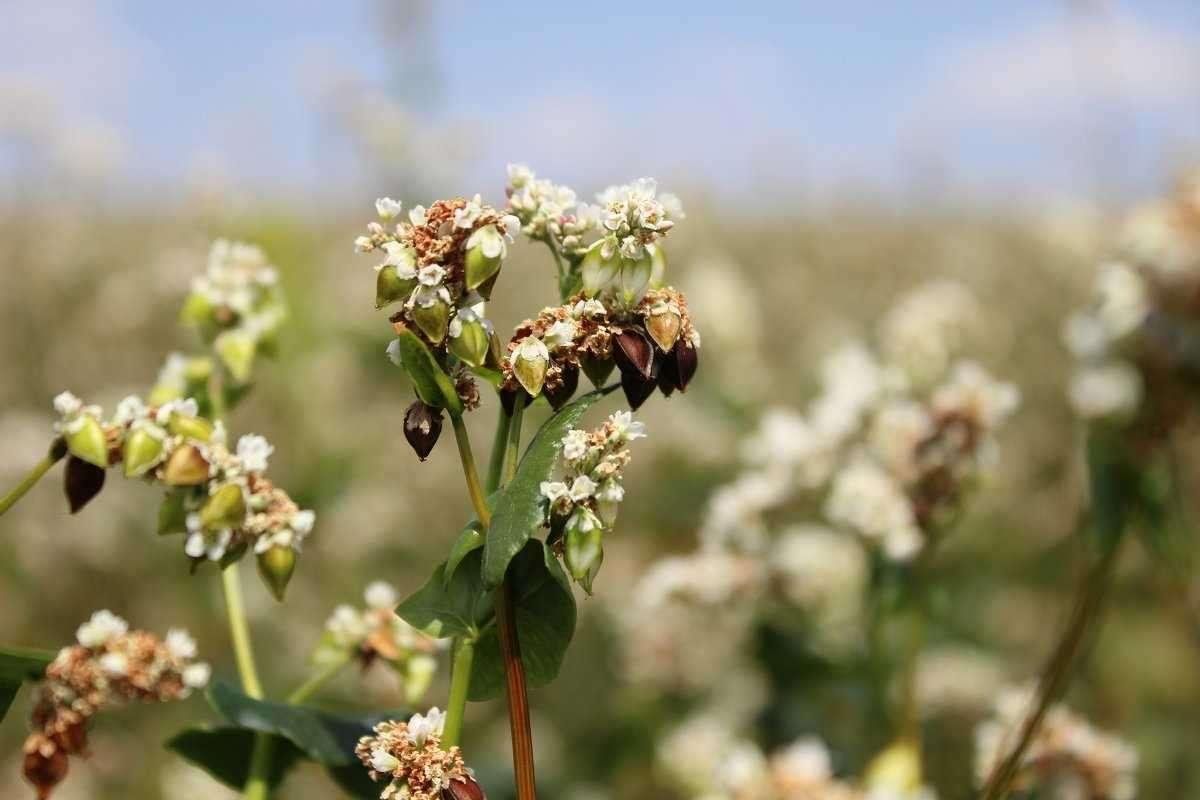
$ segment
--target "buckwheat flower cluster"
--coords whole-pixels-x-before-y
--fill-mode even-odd
[[[214,242],[210,250],[206,272],[194,279],[182,312],[182,321],[196,327],[237,382],[244,383],[250,379],[255,358],[259,353],[272,348],[275,335],[286,316],[286,308],[279,286],[278,272],[261,248],[251,244],[221,239]]]
[[[418,330],[431,347],[442,353],[448,349],[470,366],[481,366],[488,353],[488,335],[475,336],[482,324],[482,301],[489,297],[509,244],[520,229],[520,221],[513,215],[495,210],[477,195],[471,200],[461,198],[437,201],[429,207],[415,206],[394,225],[390,222],[400,215],[400,203],[384,197],[375,203],[380,220],[368,224],[368,234],[355,240],[358,252],[382,252],[385,260],[377,265],[376,304],[379,309],[399,303],[402,307],[390,317],[392,324]],[[461,314],[464,309],[471,309],[472,315]],[[457,319],[454,333],[450,325]]]
[[[645,290],[634,307],[627,310],[607,306],[599,299],[580,293],[562,306],[545,308],[538,316],[519,325],[508,345],[508,357],[503,365],[504,389],[512,403],[519,392],[531,398],[541,394],[556,408],[568,401],[577,389],[580,369],[599,388],[616,367],[620,370],[622,387],[629,405],[636,411],[657,388],[665,396],[685,390],[697,368],[700,337],[688,312],[686,298],[672,287]]]
[[[685,216],[679,199],[671,193],[658,194],[657,183],[653,178],[641,178],[629,184],[610,186],[597,196],[597,212],[603,235],[600,244],[601,256],[607,259],[618,251],[625,259],[638,260],[647,255],[647,250],[663,237]]]
[[[1056,800],[1087,798],[1095,800],[1133,800],[1137,795],[1136,776],[1139,756],[1133,746],[1118,737],[1098,731],[1083,718],[1060,705],[1052,708],[1024,756],[1013,788],[1018,791],[1038,790],[1038,796]],[[993,716],[976,728],[976,780],[981,787],[1009,752],[1032,704],[1034,692],[1028,688],[1011,688],[998,695]]]
[[[381,794],[381,800],[396,798],[406,800],[483,800],[482,790],[465,764],[457,746],[442,750],[441,739],[445,723],[445,714],[434,707],[426,714],[415,714],[406,722],[389,721],[377,725],[372,736],[362,737],[356,748],[356,753],[375,781],[389,781]]]
[[[159,518],[159,534],[185,533],[184,552],[193,560],[223,562],[237,558],[252,547],[264,578],[276,594],[280,596],[295,566],[295,558],[316,520],[313,511],[300,509],[285,491],[273,484],[265,475],[273,447],[260,435],[243,435],[232,450],[227,446],[224,426],[199,416],[196,400],[175,400],[151,406],[135,395],[124,398],[108,421],[99,407],[87,405],[67,391],[56,397],[54,404],[61,417],[56,427],[70,454],[66,474],[66,489],[74,512],[102,490],[106,467],[122,465],[124,476],[154,482],[168,491]]]
[[[196,643],[184,630],[172,629],[163,640],[145,631],[130,631],[126,621],[106,610],[97,612],[77,630],[77,644],[63,648],[47,668],[37,688],[31,719],[32,732],[25,741],[24,775],[37,790],[39,798],[48,798],[55,786],[67,776],[69,756],[87,755],[87,726],[97,713],[132,702],[167,702],[182,699],[209,683],[210,667],[196,660]]]
[[[603,534],[615,525],[619,505],[625,496],[621,473],[632,458],[628,446],[631,442],[645,437],[644,424],[633,421],[631,412],[621,411],[613,414],[599,427],[591,431],[571,428],[561,440],[557,479],[540,483],[540,490],[545,506],[545,524],[554,532],[561,532],[561,548],[565,563],[572,577],[589,592],[603,560]]]
[[[537,176],[529,167],[523,164],[510,164],[507,169],[508,175],[508,210],[520,220],[523,233],[531,239],[548,243],[560,253],[568,254],[580,251],[583,245],[583,239],[598,227],[598,219],[588,206],[578,202],[576,192],[571,188]]]
[[[386,582],[378,581],[367,586],[364,594],[365,608],[357,608],[348,604],[337,606],[327,621],[324,633],[314,655],[314,661],[320,664],[341,660],[348,655],[354,657],[365,668],[378,661],[388,664],[401,676],[406,703],[417,703],[429,687],[436,670],[436,653],[444,648],[445,642],[430,637],[412,627],[393,612],[399,600],[395,588]]]

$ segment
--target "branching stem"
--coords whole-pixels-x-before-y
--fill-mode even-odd
[[[10,509],[60,460],[66,455],[66,446],[59,438],[52,445],[47,453],[10,492],[0,498],[0,517]]]

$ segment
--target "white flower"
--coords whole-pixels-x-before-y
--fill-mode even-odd
[[[569,494],[570,498],[573,502],[580,503],[585,501],[593,496],[597,488],[596,483],[586,476],[581,475],[575,478],[569,489]]]
[[[549,352],[544,342],[539,338],[532,336],[526,336],[519,342],[512,355],[514,363],[517,359],[523,359],[527,361],[549,361]]]
[[[415,226],[421,226],[425,225],[427,220],[426,213],[426,208],[422,205],[418,205],[410,209],[409,216],[410,223]]]
[[[398,596],[396,590],[391,584],[383,581],[375,581],[368,585],[364,593],[365,601],[368,607],[375,609],[391,610],[398,604]]]
[[[82,411],[83,407],[83,403],[79,398],[69,391],[64,391],[53,398],[53,405],[57,413],[64,418],[76,415]]]
[[[624,499],[625,491],[621,483],[617,479],[611,478],[602,483],[599,488],[595,493],[595,497],[601,502],[606,503],[619,503]]]
[[[568,487],[564,482],[558,481],[545,481],[540,484],[540,493],[549,500],[552,504],[568,495]]]
[[[196,656],[197,646],[195,641],[186,630],[176,628],[169,630],[165,639],[165,646],[172,657],[180,661],[190,660]]]
[[[445,714],[435,706],[425,715],[417,713],[410,718],[407,725],[407,734],[410,742],[419,747],[424,745],[429,736],[434,735],[440,736],[443,732],[445,723]]]
[[[338,647],[347,648],[356,646],[367,636],[370,630],[368,623],[360,612],[350,605],[343,604],[336,607],[325,624],[325,629]]]
[[[1142,378],[1138,370],[1126,362],[1112,362],[1082,369],[1073,376],[1069,389],[1070,404],[1080,416],[1086,419],[1113,418],[1123,418],[1132,415],[1140,404],[1143,392]]]
[[[120,677],[127,675],[129,666],[128,658],[125,654],[118,652],[109,652],[101,656],[98,663],[102,671],[111,676]]]
[[[945,414],[960,414],[978,423],[985,429],[994,429],[1004,422],[1020,405],[1020,392],[1013,384],[995,380],[981,365],[972,361],[964,361],[956,364],[947,382],[933,393],[932,404],[935,411]]]
[[[434,264],[423,267],[417,274],[418,280],[422,286],[429,287],[436,287],[441,285],[446,273],[444,269],[440,265]]]
[[[1144,279],[1132,267],[1119,263],[1110,263],[1102,266],[1096,280],[1097,305],[1096,315],[1114,341],[1131,333],[1142,324],[1149,310],[1149,292]]]
[[[201,662],[190,664],[182,671],[181,676],[184,683],[188,688],[197,690],[203,688],[208,684],[211,677],[211,668],[209,664]]]
[[[586,533],[599,528],[603,527],[601,520],[590,509],[582,505],[578,505],[572,513],[567,522],[567,529]]]
[[[376,210],[379,217],[384,220],[389,220],[395,217],[400,213],[402,205],[399,201],[395,201],[389,197],[385,197],[375,200],[375,206]]]
[[[83,623],[77,630],[76,637],[81,646],[91,649],[103,646],[115,638],[126,634],[128,630],[128,622],[107,610],[101,610],[94,613],[88,622]]]
[[[613,428],[613,438],[618,441],[629,442],[646,437],[644,423],[633,421],[632,413],[628,411],[619,411],[612,414],[609,419]]]
[[[826,517],[833,523],[850,527],[869,539],[883,544],[885,553],[896,559],[905,560],[919,550],[922,539],[910,501],[893,479],[872,460],[860,456],[852,461],[835,476],[824,510]]]
[[[407,280],[417,276],[416,266],[417,258],[415,250],[410,246],[394,241],[387,241],[382,246],[387,256],[384,262],[379,266],[395,266],[398,277]]]
[[[569,346],[573,344],[577,331],[577,324],[571,320],[567,319],[554,322],[542,337],[548,348],[553,349]]]
[[[1109,334],[1105,326],[1095,315],[1083,313],[1074,313],[1067,320],[1063,328],[1063,340],[1076,359],[1089,360],[1102,357],[1109,347]]]
[[[454,224],[456,228],[468,229],[472,228],[482,213],[482,200],[480,195],[476,194],[472,200],[468,202],[464,207],[457,209],[454,213]]]
[[[466,245],[467,250],[478,247],[483,256],[489,259],[503,258],[507,255],[506,234],[501,233],[495,225],[486,225],[475,230],[467,240]]]
[[[302,538],[311,532],[315,524],[315,512],[311,510],[299,510],[292,515],[289,521],[289,528]]]
[[[232,530],[224,529],[214,532],[206,530],[198,513],[190,513],[185,520],[188,533],[185,543],[185,554],[192,558],[206,558],[213,561],[220,561],[223,557],[232,538]]]
[[[389,343],[385,351],[388,360],[397,366],[401,366],[400,345],[399,339],[395,339]]]
[[[241,436],[237,444],[236,453],[244,469],[248,472],[260,473],[266,471],[268,464],[268,460],[274,449],[263,436],[252,434]]]
[[[368,252],[374,249],[374,244],[370,236],[361,235],[355,238],[354,243],[355,252]]]
[[[562,457],[569,462],[577,461],[587,456],[588,450],[588,436],[585,430],[578,429],[570,429],[562,440]]]
[[[371,760],[370,758],[371,769],[379,773],[391,774],[400,767],[401,762],[394,756],[383,750],[376,749],[371,752]]]
[[[125,425],[137,420],[145,418],[148,413],[145,403],[137,395],[130,395],[121,400],[118,404],[114,413],[113,422],[118,425]]]

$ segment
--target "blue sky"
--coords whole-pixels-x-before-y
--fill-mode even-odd
[[[737,194],[818,196],[848,186],[895,192],[929,184],[959,186],[986,196],[1043,199],[1085,197],[1103,187],[1130,193],[1152,190],[1177,163],[1200,152],[1200,3],[973,2],[711,3],[435,3],[428,26],[417,2],[224,2],[196,4],[90,0],[7,0],[0,61],[0,131],[46,116],[56,128],[55,147],[76,159],[101,151],[122,180],[148,187],[218,176],[241,189],[280,194],[389,180],[326,112],[351,93],[377,91],[403,101],[420,163],[453,162],[444,179],[452,183],[495,180],[508,160],[528,161],[541,171],[590,186],[614,177],[654,174]],[[438,154],[446,141],[456,142],[452,157]]]

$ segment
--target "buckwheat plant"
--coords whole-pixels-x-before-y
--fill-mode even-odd
[[[385,197],[376,202],[377,217],[354,243],[360,252],[376,254],[376,308],[387,309],[395,336],[387,355],[407,373],[416,395],[404,418],[404,435],[421,461],[434,450],[449,415],[474,515],[425,586],[398,605],[397,613],[414,628],[453,641],[451,687],[445,710],[379,724],[359,745],[358,756],[384,788],[381,796],[462,800],[484,796],[458,748],[467,702],[507,694],[517,798],[533,800],[536,791],[527,688],[555,678],[574,630],[576,613],[571,580],[592,593],[623,494],[622,473],[631,457],[630,444],[646,434],[628,411],[617,411],[595,429],[578,426],[586,410],[620,387],[630,408],[637,410],[656,390],[667,396],[686,389],[697,368],[700,340],[683,294],[664,282],[664,240],[683,216],[677,198],[660,192],[649,178],[607,189],[591,205],[579,201],[574,191],[536,176],[525,166],[510,166],[506,205],[491,206],[480,198],[441,200],[404,211],[400,203]],[[555,270],[555,300],[501,338],[486,308],[510,247],[520,237],[548,248]],[[494,395],[497,417],[486,473],[478,469],[463,417],[483,404],[485,393]],[[542,399],[552,412],[522,452],[523,422],[527,407]],[[576,398],[582,372],[597,388]]]
[[[919,674],[932,585],[937,584],[937,555],[998,458],[997,435],[1020,401],[1015,386],[993,378],[978,362],[962,357],[981,312],[975,299],[958,283],[940,280],[905,295],[879,322],[877,345],[851,341],[838,347],[820,366],[818,394],[802,409],[769,409],[742,448],[743,472],[712,494],[699,531],[699,549],[653,564],[618,610],[634,678],[687,700],[692,709],[684,722],[664,739],[658,756],[664,772],[687,797],[780,800],[793,797],[927,798],[921,765]],[[862,672],[892,728],[890,745],[871,760],[859,781],[834,780],[824,745],[807,739],[777,754],[764,754],[748,735],[759,715],[770,708],[753,655],[755,634],[765,625],[803,632],[819,658],[864,659]]]
[[[1097,626],[1120,548],[1132,529],[1146,537],[1149,552],[1169,551],[1171,530],[1178,526],[1187,491],[1181,486],[1172,442],[1194,417],[1200,371],[1200,303],[1200,173],[1183,177],[1171,196],[1135,211],[1124,226],[1112,257],[1098,267],[1090,304],[1067,318],[1062,335],[1077,364],[1069,386],[1069,401],[1083,424],[1091,495],[1091,562],[1076,595],[1074,608],[1040,676],[1035,699],[1005,758],[998,760],[983,793],[988,800],[1000,799],[1019,778],[1030,747],[1038,740],[1040,727],[1065,689],[1088,634]]]

